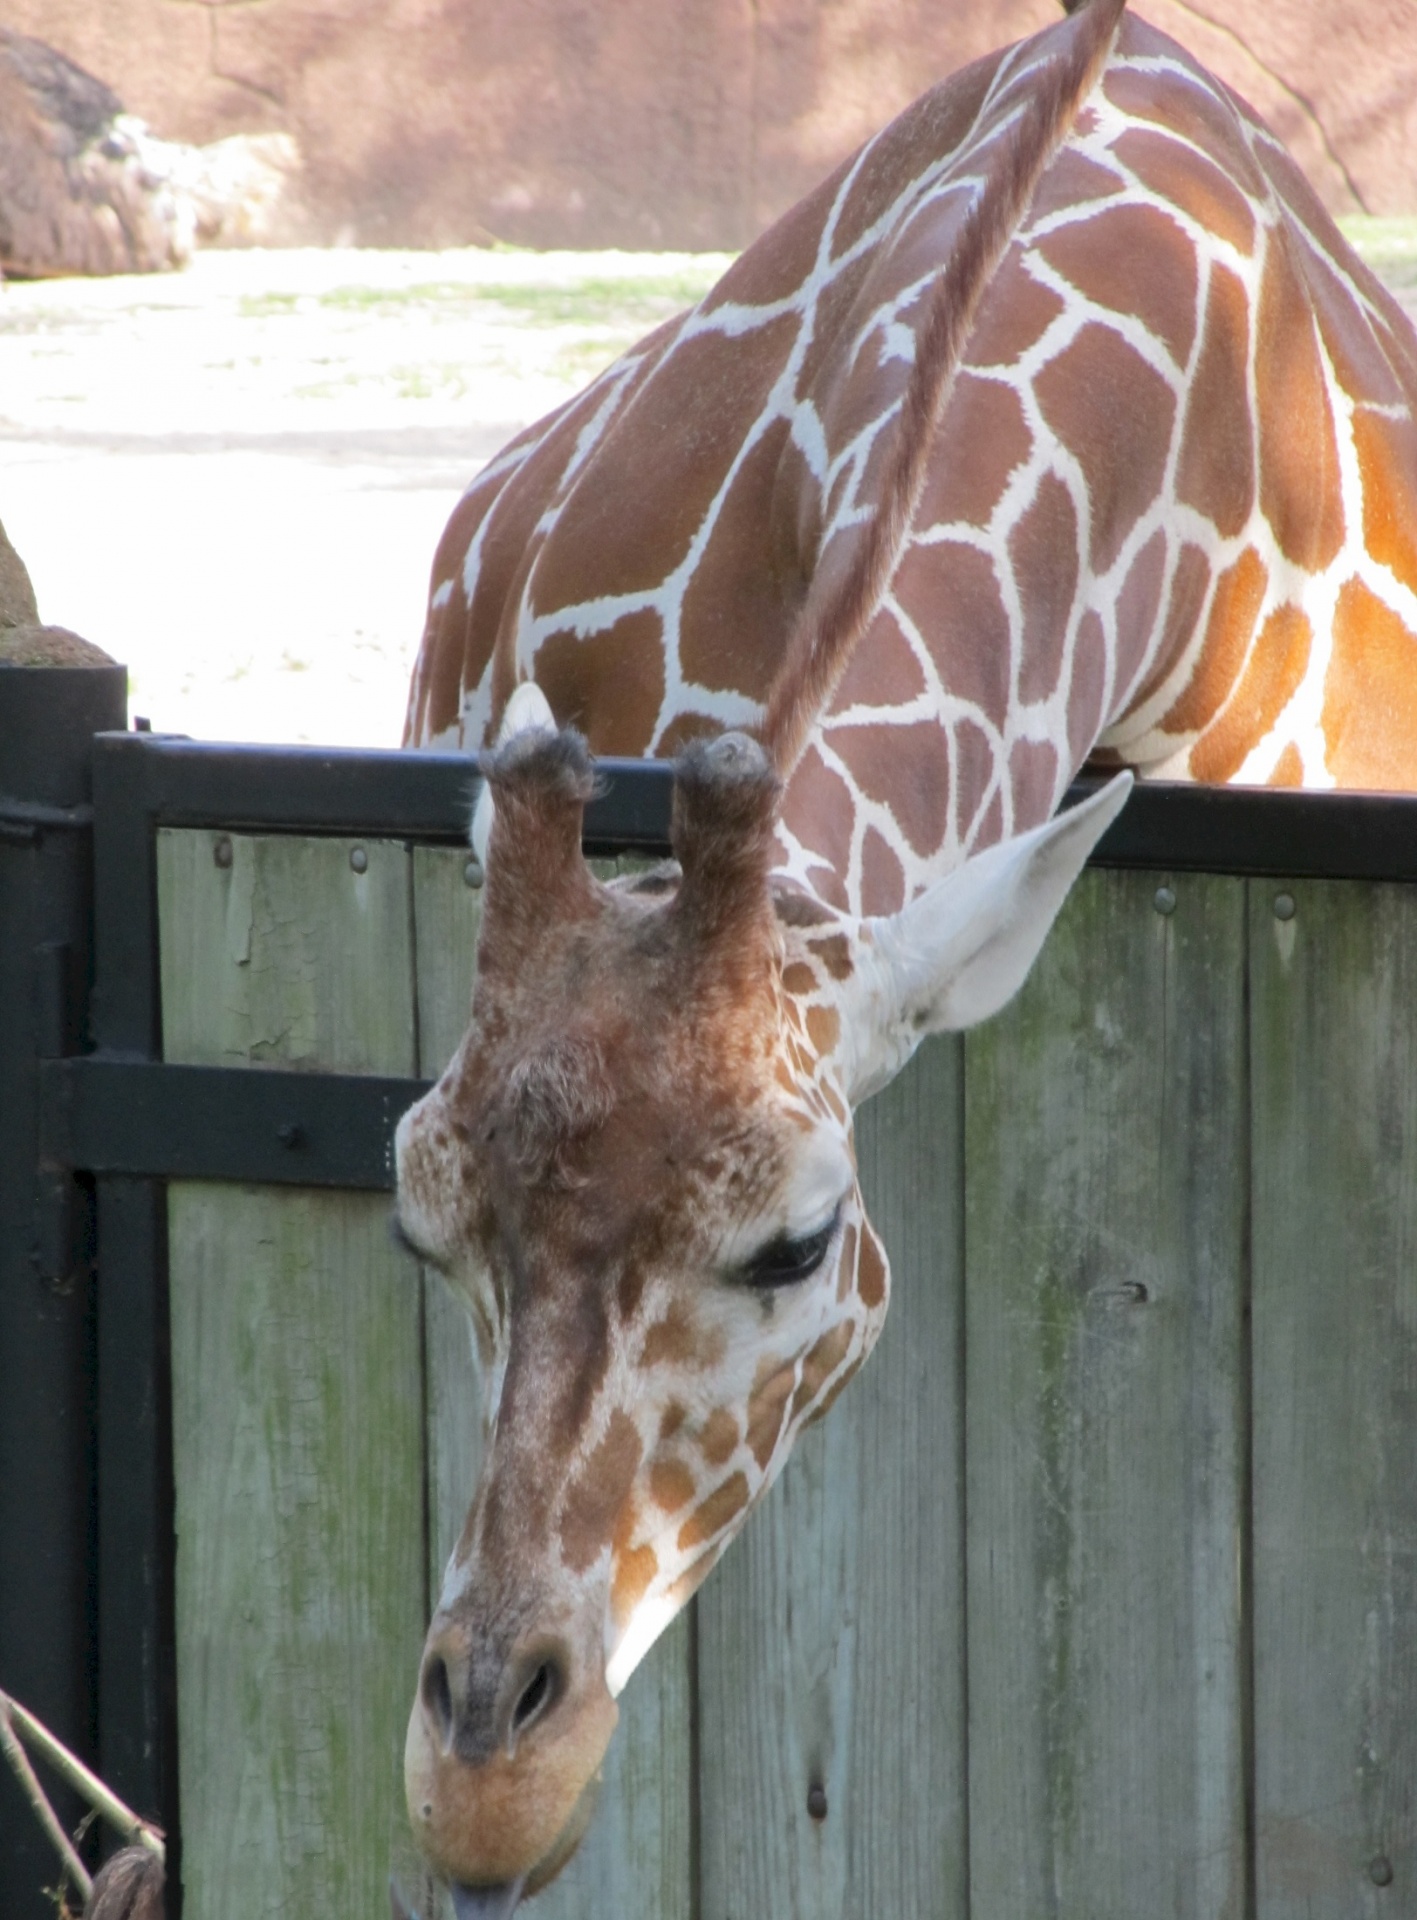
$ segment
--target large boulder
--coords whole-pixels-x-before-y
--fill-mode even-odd
[[[33,587],[26,567],[0,524],[0,666],[53,666],[76,667],[109,666],[115,664],[107,653],[65,628],[41,625]]]
[[[237,136],[200,149],[162,140],[129,113],[109,86],[40,40],[0,27],[0,268],[14,276],[140,272],[182,265],[197,241],[262,239],[265,220],[296,163],[295,143],[287,135]]]
[[[27,568],[0,524],[0,629],[23,627],[37,624],[39,619],[35,595]]]

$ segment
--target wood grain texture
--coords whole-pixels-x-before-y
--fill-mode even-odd
[[[961,1485],[959,1048],[955,1042],[931,1042],[897,1081],[858,1116],[858,1152],[868,1208],[892,1258],[893,1305],[876,1352],[825,1422],[803,1435],[783,1475],[699,1596],[702,1920],[857,1920],[863,1915],[965,1914],[964,1638]],[[809,1818],[806,1796],[814,1782],[826,1790],[827,1818]]]
[[[1275,920],[1272,885],[1245,882],[1179,876],[1173,916],[1153,910],[1159,875],[1086,875],[1018,1003],[967,1042],[933,1045],[859,1117],[858,1150],[869,1207],[892,1255],[895,1299],[879,1351],[824,1426],[811,1431],[743,1539],[629,1685],[590,1838],[535,1910],[539,1919],[849,1920],[880,1914],[1104,1920],[1383,1920],[1417,1905],[1417,903],[1399,888],[1303,883],[1293,920]],[[387,1241],[382,1197],[179,1184],[170,1196],[181,1750],[186,1910],[204,1920],[323,1911],[383,1914],[389,1857],[419,1886],[402,1808],[399,1759],[423,1631],[481,1459],[479,1394],[464,1311],[437,1276],[418,1278]],[[159,836],[165,1048],[172,1060],[436,1075],[465,1030],[481,901],[459,850],[366,844],[367,872],[351,871],[348,842],[231,836],[231,865],[217,866],[210,832]],[[1251,1748],[1246,1578],[1255,1515]],[[1246,1843],[1247,1752],[1253,1751],[1255,1866]],[[807,1815],[814,1783],[826,1789],[827,1819]],[[1244,1323],[1253,1240],[1253,1341]]]
[[[207,1064],[255,1064],[389,1074],[412,1073],[415,1054],[407,851],[388,843],[165,830],[157,836],[165,1057]],[[217,866],[213,846],[223,837],[231,844],[231,866]],[[367,855],[367,872],[353,872],[349,856],[356,843]]]
[[[1417,1911],[1417,898],[1411,890],[1352,882],[1285,884],[1297,910],[1287,922],[1274,916],[1275,886],[1251,883],[1254,1113],[1257,1141],[1254,1228],[1254,1409],[1257,1910],[1263,1920],[1374,1920]]]
[[[413,849],[419,1073],[436,1079],[448,1064],[467,1030],[476,971],[476,945],[480,930],[484,893],[481,885],[468,885],[469,853],[461,848],[419,846]]]
[[[1246,1905],[1240,1528],[1245,1523],[1243,1282],[1245,1199],[1243,882],[1186,876],[1170,881],[1178,905],[1168,919],[1153,908],[1159,876],[1089,872],[1077,886],[1022,996],[996,1021],[969,1035],[966,1052],[968,1531],[970,1834],[973,1914],[1080,1920],[1243,1920]]]
[[[615,1915],[617,1920],[688,1920],[692,1912],[691,1625],[685,1618],[653,1649],[621,1698],[621,1722],[606,1760],[600,1806],[587,1838],[565,1872],[536,1902],[537,1920],[581,1920],[588,1915]],[[480,1394],[466,1313],[438,1275],[426,1276],[431,1592],[436,1600],[444,1565],[462,1529],[481,1460]],[[431,1077],[441,1072],[466,1031],[475,974],[475,946],[483,894],[466,883],[467,854],[457,849],[417,848],[414,869],[420,1070]],[[594,863],[602,879],[648,863],[628,860]]]
[[[429,1612],[436,1605],[444,1571],[463,1524],[480,1470],[482,1455],[481,1394],[468,1312],[438,1273],[429,1271],[421,1277],[425,1295],[425,1366],[427,1383],[429,1507]],[[468,1025],[483,892],[467,884],[468,852],[455,848],[416,847],[413,862],[419,1074],[437,1079],[451,1059]]]
[[[530,1920],[591,1920],[591,1916],[615,1916],[615,1920],[690,1920],[695,1913],[693,1881],[692,1679],[692,1621],[686,1612],[649,1652],[620,1698],[621,1717],[603,1766],[603,1783],[598,1808],[586,1840],[561,1877],[529,1909]]]
[[[385,1208],[377,1197],[194,1186],[174,1188],[170,1208],[177,1529],[178,1668],[185,1911],[215,1920],[331,1910],[371,1916],[382,1911],[391,1820],[402,1805],[402,1745],[423,1631],[422,1437],[416,1302],[385,1238]]]
[[[334,1911],[373,1916],[386,1911],[389,1833],[401,1800],[401,1747],[424,1625],[423,1402],[420,1295],[388,1240],[383,1196],[174,1184],[169,1201],[174,1447],[177,1499],[177,1621],[184,1892],[188,1914],[218,1920]],[[216,865],[211,833],[161,834],[159,863],[165,1051],[169,1059],[398,1073],[414,1070],[409,864],[403,848],[366,842],[367,872],[351,870],[349,842],[231,836],[231,865]]]

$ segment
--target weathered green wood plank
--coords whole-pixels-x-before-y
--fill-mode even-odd
[[[177,1468],[179,1716],[185,1912],[212,1920],[330,1911],[383,1919],[391,1813],[401,1805],[401,1753],[423,1623],[417,1327],[406,1282],[385,1242],[385,1208],[375,1197],[188,1187],[174,1191],[171,1206],[175,1455]]]
[[[1257,1867],[1260,1920],[1377,1920],[1417,1912],[1417,897],[1412,890],[1354,883],[1255,884],[1251,888],[1253,1083],[1256,1150],[1254,1183],[1254,1446]],[[1277,919],[1273,902],[1282,890],[1297,906],[1292,919]]]
[[[424,1623],[423,1405],[419,1293],[388,1242],[383,1197],[175,1184],[169,1202],[183,1879],[187,1912],[201,1920],[316,1913],[386,1914],[391,1815],[401,1803],[401,1745]],[[169,1059],[407,1073],[414,1067],[408,860],[402,848],[366,842],[367,871],[353,872],[348,842],[230,837],[231,864],[216,864],[212,833],[160,835],[159,872],[165,1050]]]
[[[782,1478],[699,1595],[702,1920],[861,1920],[861,1916],[964,1916],[966,1909],[964,1628],[961,1493],[959,1048],[937,1041],[858,1117],[858,1150],[868,1209],[892,1257],[893,1305],[877,1351],[826,1421],[803,1436]],[[826,1788],[827,1818],[810,1819],[806,1799],[814,1782]]]
[[[585,1842],[563,1875],[535,1904],[536,1920],[582,1920],[603,1914],[619,1920],[688,1920],[692,1912],[691,1633],[687,1618],[673,1628],[651,1652],[621,1699],[621,1721],[605,1765],[600,1809]],[[480,1460],[479,1392],[465,1314],[439,1278],[429,1275],[426,1318],[429,1409],[430,1528],[435,1556],[429,1573],[434,1596],[466,1513]],[[455,849],[419,848],[414,855],[420,1067],[429,1076],[440,1074],[466,1029],[475,970],[475,945],[482,895],[465,882],[467,855]],[[616,870],[616,863],[595,863],[603,877]]]
[[[438,1273],[425,1273],[425,1361],[427,1384],[430,1614],[442,1584],[443,1572],[459,1534],[480,1469],[482,1450],[480,1394],[468,1314]],[[465,882],[469,856],[461,849],[418,847],[413,850],[419,1073],[430,1080],[440,1076],[459,1044],[468,1024],[483,893]]]
[[[602,1914],[621,1920],[689,1920],[694,1911],[692,1878],[691,1621],[687,1615],[676,1622],[649,1653],[620,1698],[621,1717],[604,1766],[600,1804],[588,1837],[564,1873],[529,1910],[536,1920],[594,1920]]]
[[[414,1040],[407,853],[392,843],[231,835],[167,830],[157,838],[165,1057],[209,1064],[263,1064],[391,1074],[413,1072]],[[349,863],[355,844],[364,850],[368,870],[357,874]],[[213,850],[221,839],[230,847],[230,866],[218,866]]]
[[[1243,882],[1186,876],[1173,879],[1174,915],[1155,911],[1158,876],[1092,872],[1080,882],[1019,1001],[966,1044],[968,1527],[970,1841],[973,1914],[1068,1920],[1242,1920],[1246,1912],[1241,1531],[1244,1521],[1244,1358],[1245,1098]]]

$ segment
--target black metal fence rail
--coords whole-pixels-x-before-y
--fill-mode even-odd
[[[162,1061],[155,836],[166,826],[457,843],[465,841],[476,781],[476,763],[463,756],[218,745],[140,733],[102,733],[92,742],[91,815],[86,793],[23,788],[9,797],[11,759],[0,755],[0,843],[30,845],[48,836],[93,853],[94,993],[84,1009],[87,968],[0,950],[4,992],[38,992],[50,1011],[33,1030],[34,1135],[39,1140],[31,1203],[43,1230],[23,1233],[26,1260],[47,1273],[97,1272],[93,1391],[99,1454],[96,1506],[97,1758],[128,1802],[177,1828],[165,1181],[173,1177],[373,1189],[392,1186],[391,1137],[399,1112],[424,1089],[420,1080],[178,1065]],[[1400,881],[1417,881],[1417,798],[1142,786],[1096,852],[1095,863],[1130,869]],[[657,853],[668,850],[672,774],[665,764],[605,761],[585,825],[588,851]],[[90,1190],[96,1188],[96,1258],[89,1262]]]
[[[98,1174],[206,1178],[359,1188],[391,1186],[391,1122],[425,1087],[420,1081],[268,1071],[254,1085],[246,1070],[161,1065],[154,835],[162,826],[368,836],[431,842],[465,841],[477,782],[476,761],[460,755],[238,746],[129,733],[98,736],[94,756],[97,975],[92,1022],[98,1053],[54,1063],[42,1078],[44,1137],[49,1161]],[[1404,797],[1142,785],[1099,845],[1092,864],[1122,868],[1402,881],[1417,879],[1417,800]],[[666,763],[601,760],[599,793],[586,812],[587,852],[668,853],[672,775]],[[1082,781],[1068,794],[1069,805],[1093,788]]]

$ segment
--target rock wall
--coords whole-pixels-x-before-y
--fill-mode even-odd
[[[128,112],[112,89],[53,46],[0,24],[0,268],[5,276],[96,275],[154,271],[186,262],[196,240],[255,240],[265,236],[264,217],[278,205],[288,175],[299,165],[294,141],[286,134],[234,135],[205,147],[163,141]]]
[[[498,238],[536,246],[740,247],[914,95],[957,66],[1056,17],[1055,0],[514,0],[6,0],[7,24],[47,39],[110,84],[160,135],[201,144],[238,132],[291,134],[304,157],[299,199],[286,218],[283,239],[433,247]],[[1311,0],[1142,0],[1145,17],[1184,42],[1270,119],[1335,212],[1417,210],[1417,7],[1412,0],[1369,0],[1360,8]]]

